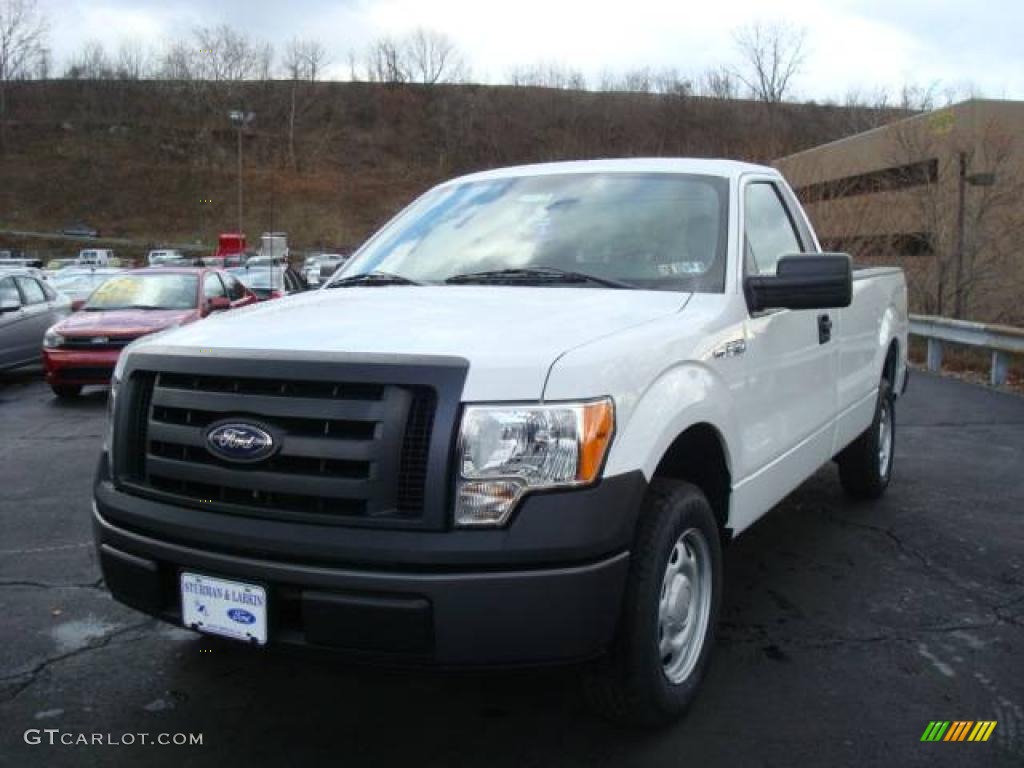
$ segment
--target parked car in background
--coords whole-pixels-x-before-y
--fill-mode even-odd
[[[77,265],[86,266],[102,267],[109,266],[110,260],[114,258],[114,252],[109,249],[84,249],[80,251],[77,261]]]
[[[242,266],[249,268],[254,268],[258,267],[267,268],[271,265],[282,268],[287,264],[286,260],[282,257],[273,257],[260,254],[256,254],[246,258]]]
[[[0,251],[0,268],[18,268],[23,267],[40,268],[44,265],[41,259],[30,257],[26,257],[23,251]]]
[[[71,303],[68,298],[59,294],[43,280],[29,273],[10,270],[0,273],[0,370],[38,362],[40,345],[48,328],[71,314]]]
[[[101,231],[84,223],[74,223],[65,227],[60,233],[66,236],[94,238],[99,237]]]
[[[52,259],[46,262],[44,266],[44,270],[51,278],[59,271],[69,267],[77,265],[77,258],[60,258],[58,259]]]
[[[308,288],[297,273],[282,265],[272,265],[268,264],[233,268],[227,271],[242,282],[261,300],[269,300],[304,291]]]
[[[46,280],[49,278],[43,269],[29,266],[6,265],[0,262],[0,274],[12,272],[17,272],[29,275],[40,280]]]
[[[180,250],[174,249],[156,249],[149,251],[147,258],[147,262],[149,266],[156,266],[168,262],[179,260],[184,258],[184,254]]]
[[[307,257],[304,262],[301,271],[306,283],[311,287],[316,287],[320,285],[321,281],[321,269],[323,265],[328,264],[340,265],[345,262],[345,258],[342,254],[336,253],[321,253]]]
[[[256,296],[232,276],[215,269],[162,267],[127,271],[111,277],[91,295],[81,310],[48,330],[43,341],[43,356],[47,380],[57,397],[75,397],[84,385],[107,385],[119,354],[125,346],[139,337],[195,321],[212,313],[228,310],[257,302]]]
[[[349,259],[349,255],[337,254],[331,254],[321,258],[319,268],[317,284],[322,284],[328,281],[334,275],[336,271],[344,266]]]
[[[120,274],[123,270],[116,268],[86,268],[75,266],[60,270],[52,279],[52,284],[55,290],[69,297],[72,303],[72,309],[77,310],[94,291],[113,275]]]

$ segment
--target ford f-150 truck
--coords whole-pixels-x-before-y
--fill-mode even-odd
[[[563,163],[503,169],[454,179],[427,192],[382,229],[319,291],[230,313],[133,343],[119,358],[110,400],[111,421],[95,483],[94,528],[103,574],[114,598],[165,620],[250,643],[330,648],[370,659],[451,666],[586,662],[586,687],[595,703],[620,720],[661,724],[683,713],[707,667],[722,593],[722,548],[831,459],[845,492],[864,499],[882,495],[893,472],[894,400],[905,387],[908,319],[904,276],[897,268],[857,270],[845,254],[823,253],[807,218],[783,178],[772,168],[727,161],[641,159]]]

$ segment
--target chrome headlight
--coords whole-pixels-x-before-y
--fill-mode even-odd
[[[57,333],[52,328],[45,333],[43,341],[43,346],[46,348],[57,348],[63,346],[65,342],[65,337]]]
[[[590,402],[511,406],[467,406],[463,414],[458,455],[459,477],[455,509],[455,524],[460,527],[499,526],[505,523],[522,495],[532,490],[575,487],[591,484],[598,478],[614,429],[614,408],[610,397]]]

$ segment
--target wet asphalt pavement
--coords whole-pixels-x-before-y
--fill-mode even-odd
[[[59,403],[32,370],[21,374],[0,374],[0,765],[188,765],[483,766],[1024,766],[1024,398],[917,373],[898,409],[897,457],[894,482],[883,501],[858,505],[843,498],[834,466],[826,467],[731,546],[727,553],[725,600],[717,650],[700,696],[686,719],[661,732],[617,730],[589,713],[577,692],[578,669],[454,674],[353,667],[331,660],[264,653],[158,623],[113,602],[102,587],[90,531],[90,481],[102,438],[105,393],[97,390],[71,405]],[[920,743],[920,737],[931,720],[996,720],[998,724],[987,743]],[[45,729],[57,729],[54,739],[127,741],[126,734],[202,734],[202,745],[53,745]],[[26,743],[28,729],[37,729],[42,744]]]

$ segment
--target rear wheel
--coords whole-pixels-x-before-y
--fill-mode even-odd
[[[640,519],[617,637],[608,657],[594,668],[587,682],[588,697],[597,710],[617,722],[642,725],[663,725],[681,716],[693,700],[710,659],[721,596],[721,551],[718,527],[711,506],[699,488],[686,482],[656,479],[649,490]]]
[[[77,397],[81,393],[82,387],[81,385],[52,385],[52,390],[58,398],[65,399],[69,399]]]
[[[872,499],[880,497],[886,489],[891,479],[894,458],[895,428],[894,398],[891,383],[884,377],[880,384],[874,419],[868,429],[838,455],[838,461],[841,483],[846,493],[855,498]]]

